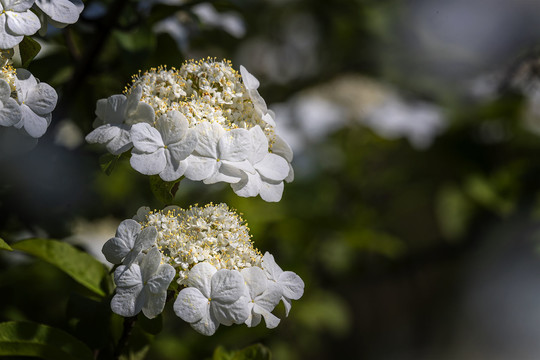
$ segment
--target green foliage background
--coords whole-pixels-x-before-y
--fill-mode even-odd
[[[272,79],[264,65],[247,68],[261,80],[260,92],[269,105],[287,102],[313,88],[333,88],[336,79],[368,78],[362,94],[369,94],[369,81],[391,87],[408,99],[429,101],[441,107],[448,125],[427,149],[416,149],[405,138],[385,139],[345,113],[343,125],[321,138],[306,138],[304,149],[293,161],[297,174],[295,181],[286,185],[281,203],[267,203],[258,198],[239,198],[225,185],[208,186],[183,180],[173,202],[181,206],[224,201],[244,214],[259,250],[272,252],[283,269],[297,272],[307,284],[303,299],[294,302],[290,316],[285,319],[283,307],[276,309],[283,320],[277,329],[222,327],[214,337],[202,337],[174,315],[170,305],[159,319],[136,323],[125,359],[217,359],[268,358],[267,347],[277,360],[320,359],[424,359],[524,358],[539,350],[535,340],[540,324],[540,260],[536,254],[540,191],[540,137],[524,125],[528,97],[519,89],[538,81],[538,54],[534,46],[540,32],[516,30],[513,38],[487,60],[462,44],[428,37],[450,11],[441,0],[433,2],[434,13],[421,13],[422,0],[413,2],[356,0],[208,1],[220,12],[234,11],[245,21],[246,33],[241,39],[203,23],[191,9],[202,1],[187,1],[179,5],[155,4],[149,12],[140,11],[138,1],[88,0],[82,20],[64,30],[48,32],[49,50],[28,65],[34,75],[57,89],[60,97],[50,128],[35,149],[0,163],[0,249],[16,251],[0,251],[0,322],[19,321],[48,335],[42,324],[60,329],[53,337],[73,336],[92,349],[104,349],[99,356],[109,358],[122,330],[122,318],[109,314],[110,284],[80,281],[80,268],[59,269],[43,247],[29,258],[20,239],[37,238],[67,239],[74,234],[74,223],[83,219],[91,222],[108,217],[118,222],[133,215],[140,206],[163,207],[170,189],[152,187],[153,180],[130,169],[128,158],[107,158],[103,147],[83,144],[70,149],[57,144],[55,135],[61,121],[69,118],[85,135],[92,130],[96,100],[122,92],[134,73],[163,64],[178,67],[190,57],[228,58],[239,68],[247,43],[283,45],[292,35],[283,29],[307,18],[316,43],[304,53],[285,49],[281,56],[297,57],[306,64],[303,72]],[[155,23],[180,10],[189,32],[189,49],[180,50],[169,34],[152,32]],[[500,80],[489,98],[471,96],[467,81],[494,72]],[[35,239],[56,248],[54,254],[74,257],[58,243]],[[530,10],[524,1],[510,6],[519,14]],[[436,20],[423,22],[424,29],[414,21],[416,16],[432,16]],[[512,31],[510,20],[502,17],[499,26]],[[353,100],[364,104],[362,96],[350,92]],[[93,274],[106,271],[94,263]],[[430,52],[423,41],[437,45]],[[274,61],[268,46],[268,64]]]

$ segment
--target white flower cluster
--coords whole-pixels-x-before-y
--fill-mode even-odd
[[[39,29],[43,33],[46,29],[48,23],[57,27],[63,27],[69,24],[75,23],[83,9],[84,5],[81,0],[0,0],[0,49],[10,49],[15,47],[23,40],[24,36],[29,36],[35,34]]]
[[[47,128],[51,121],[51,114],[55,107],[58,99],[56,91],[51,86],[36,79],[28,70],[22,69],[14,69],[9,63],[8,59],[1,57],[5,64],[2,68],[0,74],[0,126],[5,127],[12,127],[23,130],[33,138],[39,138],[45,133]]]
[[[112,311],[123,316],[134,316],[141,311],[150,319],[163,311],[167,297],[167,290],[174,278],[181,287],[173,306],[175,313],[201,334],[212,336],[220,325],[245,324],[250,327],[257,326],[263,317],[268,328],[275,328],[281,320],[271,313],[279,302],[283,300],[287,316],[291,307],[291,300],[297,300],[303,295],[304,284],[300,277],[292,272],[283,270],[276,264],[272,255],[267,253],[263,256],[253,247],[247,226],[240,216],[223,204],[215,205],[209,204],[203,207],[193,206],[188,209],[169,207],[160,211],[152,211],[148,208],[140,208],[134,218],[123,221],[118,228],[116,235],[104,245],[103,252],[108,261],[114,264],[120,264],[115,271],[114,277],[117,288],[111,303]]]
[[[112,154],[118,155],[131,149],[131,166],[144,175],[159,175],[164,181],[174,181],[183,176],[194,181],[202,181],[206,184],[221,182],[229,183],[236,194],[244,197],[259,196],[266,201],[279,201],[283,195],[284,181],[290,182],[295,177],[291,165],[293,154],[288,144],[276,134],[274,116],[257,90],[260,82],[241,65],[239,74],[228,61],[217,61],[210,58],[206,60],[185,62],[180,69],[154,68],[144,73],[134,76],[133,82],[122,95],[116,95],[97,101],[95,128],[86,138],[87,142],[104,144]]]

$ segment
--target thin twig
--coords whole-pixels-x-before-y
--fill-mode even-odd
[[[122,334],[120,338],[116,347],[113,355],[114,359],[119,359],[120,356],[122,352],[126,346],[130,335],[137,319],[137,315],[132,317],[128,317],[124,319],[123,330]]]

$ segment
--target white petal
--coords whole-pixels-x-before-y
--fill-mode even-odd
[[[46,132],[48,124],[46,118],[38,115],[33,112],[29,107],[24,104],[20,105],[21,115],[21,120],[22,118],[24,128],[29,135],[35,138],[39,138]]]
[[[163,180],[168,182],[175,181],[181,177],[184,173],[187,168],[187,161],[176,161],[171,155],[169,149],[165,149],[164,153],[166,157],[166,165],[162,172],[159,173],[159,175]]]
[[[219,323],[212,312],[209,311],[204,314],[202,319],[198,321],[191,324],[192,328],[204,335],[209,336],[213,335],[219,326]]]
[[[231,187],[236,194],[242,197],[253,197],[258,195],[261,184],[261,179],[259,173],[252,174],[248,173],[244,173],[244,175],[240,181],[236,183],[231,184]]]
[[[291,300],[287,298],[283,297],[281,299],[283,302],[285,308],[285,312],[286,316],[288,316],[291,308]]]
[[[248,71],[244,66],[240,65],[240,71],[242,79],[244,84],[247,89],[257,89],[260,85],[259,81],[250,73]]]
[[[262,116],[262,120],[271,126],[274,127],[276,126],[275,120],[274,119],[270,113],[268,113]]]
[[[167,145],[171,143],[175,143],[180,141],[185,135],[188,129],[189,125],[187,120],[184,115],[178,111],[174,110],[168,112],[160,117],[156,121],[156,127],[160,134],[163,140],[163,143]]]
[[[161,135],[157,129],[153,127],[146,123],[139,123],[132,126],[130,131],[133,144],[134,148],[141,152],[148,153],[152,153],[163,147],[164,145]]]
[[[18,123],[21,119],[21,112],[19,104],[15,100],[11,98],[7,98],[0,103],[0,126],[12,126]]]
[[[234,161],[241,161],[246,160],[249,154],[250,149],[251,145],[251,135],[249,131],[244,129],[234,129],[227,132],[219,139],[218,146],[218,154],[219,158],[223,160]]]
[[[195,129],[198,139],[198,143],[195,150],[199,155],[216,159],[217,157],[217,146],[219,139],[226,133],[222,126],[216,123],[211,124],[204,122],[197,125]]]
[[[143,255],[140,261],[140,265],[142,276],[142,280],[144,284],[147,284],[150,280],[156,273],[159,267],[161,262],[162,256],[158,249],[156,247],[152,247],[147,253]]]
[[[131,138],[129,129],[125,127],[127,126],[122,124],[123,125],[112,125],[111,128],[118,129],[116,135],[110,139],[106,145],[107,150],[114,155],[118,155],[130,149],[132,146]]]
[[[167,147],[170,152],[172,156],[176,161],[180,161],[185,159],[192,153],[195,148],[197,144],[197,132],[190,129],[186,129],[185,136],[176,142],[170,143],[167,144]]]
[[[262,317],[260,314],[256,313],[255,313],[251,310],[249,315],[245,322],[245,324],[249,327],[254,327],[258,325],[261,321]]]
[[[202,319],[209,311],[209,300],[197,289],[193,287],[187,287],[180,291],[174,303],[173,307],[175,314],[183,320],[189,323],[193,323]]]
[[[21,12],[17,12],[7,11],[6,13],[7,19],[6,23],[8,28],[13,34],[22,35],[32,35],[36,33],[40,28],[41,24],[38,17],[34,13],[30,11]]]
[[[8,33],[6,27],[6,22],[7,16],[4,14],[0,14],[0,49],[9,49],[14,47],[22,41],[24,35],[16,35]]]
[[[135,110],[127,114],[126,115],[125,122],[129,124],[144,123],[153,124],[155,117],[155,113],[153,108],[149,105],[141,102],[138,105]]]
[[[190,271],[188,275],[187,284],[192,287],[196,288],[207,298],[211,298],[211,280],[213,276],[217,271],[217,269],[209,263],[203,262],[195,265]]]
[[[143,285],[141,270],[138,264],[133,264],[129,267],[125,266],[126,265],[121,265],[115,270],[114,275],[114,281],[118,288],[125,288],[138,287]]]
[[[4,6],[4,10],[11,10],[17,12],[22,12],[26,11],[31,8],[34,3],[34,0],[3,0],[2,3]]]
[[[278,282],[282,286],[283,295],[287,298],[297,300],[303,296],[304,290],[304,283],[298,275],[290,271],[286,271],[279,275]]]
[[[280,202],[284,188],[284,183],[282,182],[276,184],[266,181],[262,178],[260,190],[260,195],[263,200],[269,202]]]
[[[142,304],[140,304],[139,296],[141,293],[142,285],[139,287],[135,287],[127,289],[123,289],[117,292],[114,296],[111,301],[111,308],[113,312],[117,314],[122,316],[127,317],[135,316],[142,308]]]
[[[158,294],[164,292],[166,292],[168,287],[172,281],[176,273],[173,267],[169,264],[161,264],[157,271],[151,279],[147,283],[149,290],[152,294]]]
[[[221,269],[212,276],[211,283],[211,298],[222,303],[232,303],[238,300],[243,293],[244,287],[244,280],[239,271],[223,269]]]
[[[108,142],[118,134],[119,134],[120,128],[115,126],[111,126],[110,124],[105,124],[95,129],[86,136],[85,140],[90,143],[97,143],[104,144]]]
[[[217,171],[216,171],[210,176],[203,180],[205,184],[211,184],[219,182],[235,183],[240,181],[243,176],[244,172],[238,169],[235,165],[243,165],[247,167],[252,167],[246,159],[243,163],[238,162],[236,163],[227,163],[224,161],[218,163]]]
[[[149,292],[147,292],[147,299],[143,307],[142,306],[142,311],[145,316],[150,319],[154,318],[159,315],[163,311],[166,301],[167,295],[166,291],[156,294]],[[147,288],[143,291],[148,291]]]
[[[56,105],[58,98],[56,91],[49,85],[43,82],[39,83],[28,92],[25,102],[26,105],[32,109],[36,114],[41,115],[45,115],[52,112]]]
[[[135,221],[131,219],[127,219],[122,221],[118,227],[116,231],[116,237],[118,237],[126,240],[129,248],[133,248],[137,236],[141,230],[141,225]]]
[[[250,295],[251,299],[255,299],[259,295],[263,293],[267,288],[267,280],[266,276],[261,268],[253,266],[255,267],[246,268],[242,269],[241,272]]]
[[[287,161],[282,157],[271,153],[268,153],[260,162],[254,164],[254,168],[264,177],[276,181],[280,181],[284,180],[287,176],[289,172],[289,165]]]
[[[292,162],[293,158],[293,152],[291,148],[280,136],[276,135],[274,140],[275,140],[272,147],[272,152],[276,154],[285,158],[289,163]]]
[[[254,313],[262,315],[264,317],[266,325],[267,328],[272,329],[278,326],[280,322],[280,319],[274,315],[269,311],[255,304],[253,311]]]
[[[67,0],[36,0],[36,5],[46,14],[54,21],[69,24],[74,24],[78,20],[81,10],[76,5],[71,2]]]
[[[198,181],[206,179],[210,176],[216,171],[219,166],[215,158],[211,158],[191,155],[187,157],[188,166],[184,174],[187,178],[194,181]]]
[[[124,122],[127,103],[127,97],[121,94],[116,94],[111,96],[106,99],[102,99],[98,100],[96,107],[96,115],[101,118],[102,118],[105,123],[117,124],[121,124]]]
[[[251,163],[254,164],[262,160],[268,153],[268,140],[266,136],[260,126],[255,126],[249,130],[251,136],[252,148],[248,158]]]
[[[245,322],[249,316],[250,312],[250,307],[248,306],[249,298],[245,296],[241,296],[238,300],[232,303],[223,303],[218,301],[213,298],[210,303],[211,311],[215,316],[218,321],[222,324],[228,326],[234,324],[241,324]]]
[[[132,155],[130,159],[130,163],[133,168],[139,172],[146,175],[154,175],[158,174],[163,171],[166,165],[166,159],[163,148],[156,150],[156,152],[147,154],[143,153],[139,153],[134,150],[132,151]]]
[[[283,271],[277,264],[274,259],[273,255],[268,252],[266,252],[263,257],[262,265],[265,272],[269,280],[272,280],[277,281],[279,277],[283,272]]]
[[[154,245],[158,234],[157,230],[154,226],[150,226],[141,230],[141,231],[137,236],[135,240],[133,248],[139,251],[141,250],[145,250],[149,248]]]

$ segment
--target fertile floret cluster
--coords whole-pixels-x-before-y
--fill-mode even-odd
[[[268,108],[257,90],[260,82],[241,65],[240,73],[233,69],[230,61],[210,59],[185,62],[180,69],[160,67],[135,75],[131,84],[125,89],[124,94],[115,95],[97,102],[95,129],[86,138],[88,142],[104,144],[112,154],[118,155],[131,149],[131,164],[134,169],[146,175],[159,175],[164,181],[174,181],[183,176],[194,181],[202,181],[207,184],[227,181],[238,195],[245,197],[260,195],[265,201],[280,201],[285,181],[291,182],[294,176],[291,165],[292,152],[288,144],[275,134],[274,114]]]
[[[273,256],[267,253],[263,256],[253,246],[247,225],[240,216],[223,204],[215,205],[209,204],[203,207],[193,206],[188,209],[171,207],[158,211],[152,211],[148,208],[141,208],[133,218],[123,221],[118,228],[116,235],[104,245],[103,252],[109,262],[118,265],[114,277],[117,288],[111,304],[112,311],[123,316],[133,316],[142,311],[150,319],[163,311],[167,296],[167,291],[174,278],[181,287],[174,303],[174,312],[203,335],[212,335],[220,325],[245,324],[250,327],[258,325],[263,317],[268,328],[275,328],[281,320],[271,313],[280,301],[284,302],[287,315],[292,301],[298,299],[303,295],[304,283],[296,273],[282,270],[275,262]]]

